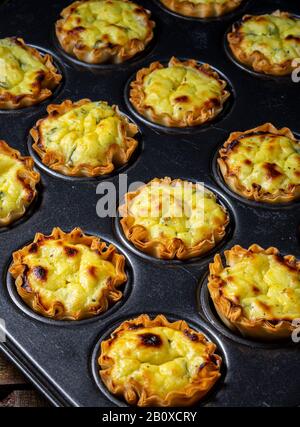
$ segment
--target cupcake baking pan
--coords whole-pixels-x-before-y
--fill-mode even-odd
[[[1,349],[56,406],[91,406],[102,407],[127,406],[123,402],[110,395],[97,375],[97,360],[100,341],[124,320],[142,313],[164,314],[170,319],[183,319],[216,343],[223,359],[222,378],[198,406],[295,406],[300,404],[300,379],[299,346],[291,341],[269,344],[248,340],[236,335],[225,327],[215,312],[206,289],[208,266],[215,253],[239,244],[247,248],[253,242],[265,247],[277,246],[283,254],[293,254],[299,258],[300,204],[296,202],[281,207],[248,202],[226,190],[216,167],[216,153],[231,132],[249,129],[269,121],[278,127],[288,126],[295,134],[300,132],[299,113],[300,83],[293,83],[291,79],[262,77],[239,68],[225,52],[224,37],[230,25],[244,14],[270,12],[279,8],[299,15],[300,10],[295,1],[264,0],[246,1],[233,14],[212,20],[186,19],[169,12],[155,1],[147,0],[135,1],[150,10],[157,25],[153,42],[146,51],[127,63],[120,65],[90,66],[69,58],[59,48],[54,35],[54,24],[63,8],[69,4],[70,0],[46,0],[42,3],[37,0],[8,0],[0,5],[0,37],[19,36],[42,52],[50,52],[63,76],[62,82],[52,98],[36,106],[14,111],[0,111],[0,137],[26,156],[30,151],[29,129],[46,113],[48,103],[89,98],[119,105],[120,110],[140,127],[139,149],[136,156],[121,172],[127,174],[129,183],[167,176],[202,182],[217,195],[221,203],[227,207],[231,218],[230,228],[223,242],[210,253],[191,262],[160,261],[142,254],[125,241],[116,218],[98,218],[95,206],[101,195],[96,192],[98,184],[104,181],[113,182],[118,189],[119,171],[110,176],[94,179],[65,179],[57,174],[49,172],[36,161],[36,167],[42,175],[38,198],[23,218],[10,226],[0,230],[0,268],[2,280],[0,291],[0,317],[6,321],[7,341],[0,344]],[[99,236],[105,241],[113,243],[126,258],[129,278],[123,299],[104,314],[88,320],[78,321],[53,321],[34,314],[23,304],[15,290],[13,281],[7,272],[13,252],[32,240],[37,231],[48,235],[56,225],[68,232],[77,225],[87,233]],[[162,129],[141,119],[128,108],[127,84],[138,69],[156,60],[166,61],[173,55],[179,58],[193,58],[201,62],[206,62],[219,71],[229,84],[231,99],[223,114],[210,124],[183,131]]]

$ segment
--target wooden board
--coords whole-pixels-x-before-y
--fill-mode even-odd
[[[44,407],[49,405],[45,401],[36,391],[32,390],[15,390],[9,394],[5,398],[0,401],[0,407]]]
[[[46,401],[38,392],[34,390],[31,384],[29,384],[22,374],[0,354],[0,407],[45,407],[50,405]]]
[[[26,384],[26,381],[25,379],[19,371],[0,354],[0,387],[2,386]]]

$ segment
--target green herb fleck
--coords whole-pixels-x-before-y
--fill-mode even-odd
[[[50,129],[47,133],[48,137],[50,135],[52,135],[56,132],[58,128],[56,127],[54,127]]]
[[[73,164],[72,157],[77,147],[75,146],[72,150],[68,158],[67,163],[71,165]]]

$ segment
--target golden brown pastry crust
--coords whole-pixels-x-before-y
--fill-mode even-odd
[[[208,342],[204,335],[191,329],[185,321],[181,320],[170,322],[162,315],[157,315],[152,321],[147,314],[143,314],[132,320],[125,321],[112,333],[110,338],[101,342],[101,353],[98,362],[101,368],[100,375],[102,380],[111,393],[115,395],[124,397],[128,404],[141,407],[152,406],[164,407],[175,406],[191,406],[201,399],[214,385],[220,376],[220,368],[222,361],[221,357],[214,353],[216,349],[216,345],[211,342]],[[181,331],[187,335],[193,337],[207,346],[207,361],[204,367],[199,370],[198,378],[180,390],[169,392],[165,398],[154,394],[149,394],[148,390],[140,383],[134,380],[130,380],[123,386],[115,384],[112,379],[111,372],[114,361],[107,354],[113,341],[117,339],[125,331],[139,327],[151,328],[160,326],[171,328],[175,330]]]
[[[43,316],[58,320],[79,320],[95,316],[106,311],[110,305],[115,303],[122,298],[122,292],[118,289],[127,279],[125,271],[125,260],[124,256],[118,253],[115,247],[111,243],[109,246],[98,237],[85,235],[80,228],[75,228],[69,233],[63,232],[59,227],[55,227],[50,235],[47,236],[41,233],[36,233],[35,237],[32,243],[13,253],[13,262],[8,270],[15,280],[17,291],[24,302],[36,312]],[[28,267],[23,257],[33,252],[37,252],[39,247],[49,240],[61,240],[68,243],[85,245],[98,254],[102,259],[110,262],[114,265],[116,272],[116,276],[108,280],[106,289],[103,293],[98,301],[84,310],[82,309],[76,312],[68,312],[60,300],[46,306],[39,293],[32,290],[30,284],[28,277]]]
[[[122,63],[144,50],[149,43],[153,38],[153,29],[155,25],[154,21],[150,20],[150,12],[139,5],[137,5],[138,12],[147,22],[148,31],[145,40],[134,39],[130,40],[124,45],[114,45],[110,43],[103,47],[95,48],[91,49],[80,41],[80,29],[68,31],[64,30],[63,27],[64,22],[68,17],[79,5],[88,0],[79,0],[74,2],[64,9],[62,10],[61,15],[62,19],[58,20],[55,25],[56,35],[64,51],[81,61],[92,64],[113,63],[117,64]],[[124,0],[123,1],[128,2],[128,0]]]
[[[232,31],[228,33],[227,38],[230,48],[235,58],[241,63],[252,69],[256,72],[265,74],[270,75],[279,76],[283,76],[291,74],[294,68],[292,65],[293,60],[288,60],[281,64],[272,64],[266,56],[262,52],[258,51],[248,54],[242,49],[240,45],[243,38],[243,34],[239,31],[241,26],[240,22],[232,25]],[[282,12],[278,10],[274,12],[273,11],[272,15],[284,17],[289,17],[294,16],[287,12]],[[255,15],[244,15],[242,19],[242,23],[247,20],[251,19]]]
[[[70,100],[66,100],[60,104],[50,104],[47,108],[48,116],[38,120],[35,126],[29,131],[34,141],[33,148],[37,153],[45,165],[58,172],[70,176],[83,176],[92,177],[109,174],[117,167],[124,165],[129,161],[138,144],[137,140],[133,138],[138,131],[137,126],[129,121],[126,117],[121,115],[117,106],[111,106],[123,121],[123,130],[124,144],[122,145],[116,144],[110,145],[107,151],[104,165],[94,166],[84,163],[74,166],[67,165],[62,155],[46,148],[42,134],[40,130],[42,122],[48,119],[55,118],[55,119],[73,109],[92,102],[90,99],[83,99],[74,103]]]
[[[208,252],[219,242],[223,239],[226,233],[226,228],[229,223],[229,215],[226,211],[226,219],[223,224],[217,227],[212,231],[210,239],[206,239],[201,241],[192,247],[187,247],[183,241],[179,238],[166,239],[164,242],[162,239],[151,239],[147,229],[141,225],[134,225],[134,218],[129,215],[129,203],[147,186],[156,182],[166,183],[171,186],[183,180],[177,179],[172,180],[169,176],[162,179],[155,178],[148,183],[140,187],[135,192],[126,193],[125,198],[125,203],[119,207],[119,212],[122,217],[120,221],[123,231],[127,239],[137,248],[143,252],[157,258],[166,259],[176,259],[183,260],[196,257]]]
[[[227,162],[228,153],[229,153],[234,142],[248,135],[259,133],[267,133],[284,136],[296,142],[297,140],[289,128],[284,128],[278,129],[270,123],[266,123],[262,125],[244,132],[232,132],[229,137],[219,151],[219,156],[217,160],[221,173],[227,185],[236,193],[248,199],[261,202],[272,203],[286,203],[298,199],[300,196],[300,185],[291,185],[288,190],[280,189],[273,193],[269,193],[265,191],[259,186],[252,187],[251,190],[245,188],[239,179],[239,177],[231,170]]]
[[[58,73],[53,63],[53,59],[51,55],[47,54],[43,56],[34,48],[26,45],[23,38],[11,38],[14,43],[18,45],[41,62],[47,67],[47,72],[41,69],[32,85],[32,94],[26,94],[14,95],[8,91],[0,95],[0,109],[17,109],[34,105],[39,103],[53,95],[53,91],[58,85],[63,77]]]
[[[224,268],[220,254],[216,254],[213,262],[209,266],[208,289],[217,312],[219,316],[225,325],[235,332],[239,332],[244,336],[256,339],[271,340],[275,340],[289,338],[295,328],[290,320],[284,320],[276,319],[272,322],[265,319],[258,319],[250,320],[244,315],[242,307],[227,298],[222,292],[223,280],[219,277]],[[231,257],[242,256],[250,251],[257,254],[262,253],[268,255],[279,255],[279,250],[271,246],[265,250],[256,244],[252,244],[247,250],[236,244],[233,248],[224,252],[226,260],[229,264]],[[295,257],[291,255],[282,256],[282,261],[293,268],[296,268],[300,273],[300,261],[297,261]]]
[[[167,113],[161,114],[157,114],[152,107],[144,104],[145,93],[143,88],[145,77],[154,71],[164,68],[164,65],[158,61],[151,63],[149,67],[140,69],[136,75],[136,79],[132,82],[129,97],[131,102],[135,109],[143,116],[155,123],[170,127],[184,127],[200,125],[210,121],[218,115],[223,110],[223,105],[230,95],[230,94],[225,88],[227,83],[219,77],[218,73],[211,68],[208,64],[204,64],[200,65],[196,60],[191,60],[181,61],[173,56],[168,63],[168,67],[178,65],[190,67],[207,75],[217,80],[222,90],[220,102],[214,102],[214,99],[208,100],[208,105],[204,105],[200,108],[188,112],[183,119],[176,120]]]
[[[36,186],[40,180],[40,174],[33,169],[34,165],[33,159],[28,156],[21,156],[20,152],[10,147],[4,140],[0,140],[0,155],[3,154],[19,161],[23,164],[24,168],[23,170],[19,172],[16,178],[21,183],[24,188],[26,195],[23,201],[22,208],[18,210],[12,211],[4,218],[0,218],[0,227],[6,226],[23,216],[27,208],[33,201],[37,194]]]
[[[204,2],[197,4],[192,2],[188,0],[184,1],[176,0],[160,0],[162,4],[172,11],[185,16],[200,18],[208,18],[221,16],[230,12],[237,8],[241,4],[242,0],[228,0],[222,4],[214,3],[209,4]]]

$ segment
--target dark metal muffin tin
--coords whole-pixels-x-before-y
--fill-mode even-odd
[[[199,406],[294,406],[300,403],[300,376],[299,347],[290,341],[273,345],[247,340],[230,332],[220,321],[213,308],[205,287],[209,262],[215,252],[239,244],[246,247],[255,242],[265,247],[275,245],[285,254],[300,256],[299,241],[300,203],[272,207],[248,202],[225,190],[215,166],[216,153],[231,131],[248,129],[269,121],[278,127],[287,126],[295,132],[300,132],[299,117],[300,84],[293,83],[290,79],[268,78],[254,75],[239,68],[226,54],[224,48],[224,35],[231,24],[245,13],[270,12],[278,8],[297,14],[300,9],[293,0],[280,1],[270,0],[245,1],[240,9],[222,18],[204,21],[177,17],[160,7],[155,0],[135,1],[151,10],[157,25],[154,41],[147,51],[125,64],[89,66],[69,58],[59,49],[53,33],[54,22],[59,18],[59,12],[71,1],[9,0],[0,7],[1,37],[18,35],[42,51],[50,52],[63,75],[63,80],[53,97],[37,106],[15,111],[0,111],[0,137],[23,154],[28,154],[28,132],[38,119],[45,115],[47,104],[67,99],[78,100],[86,97],[118,104],[121,110],[139,125],[141,131],[140,146],[137,156],[125,169],[129,181],[147,181],[154,177],[179,177],[204,182],[228,208],[231,219],[230,231],[221,245],[207,255],[190,262],[159,261],[140,253],[124,240],[116,219],[97,217],[95,208],[100,196],[95,192],[100,179],[64,179],[37,166],[42,176],[38,199],[24,217],[11,226],[0,231],[0,267],[2,278],[0,293],[0,317],[6,321],[7,339],[0,347],[56,406],[112,406],[125,404],[110,395],[103,386],[97,375],[96,361],[100,340],[122,321],[142,313],[163,313],[171,319],[184,319],[193,327],[202,331],[217,344],[224,361],[221,381]],[[97,235],[116,246],[126,257],[130,280],[123,300],[101,316],[79,322],[57,322],[35,315],[22,303],[7,272],[12,252],[32,240],[36,232],[50,233],[55,225],[67,231],[78,225],[86,232]],[[212,124],[182,132],[149,126],[132,114],[128,107],[126,84],[138,69],[156,60],[166,61],[173,55],[179,58],[190,57],[209,64],[221,72],[232,88],[231,108]],[[118,185],[118,174],[104,178]]]

